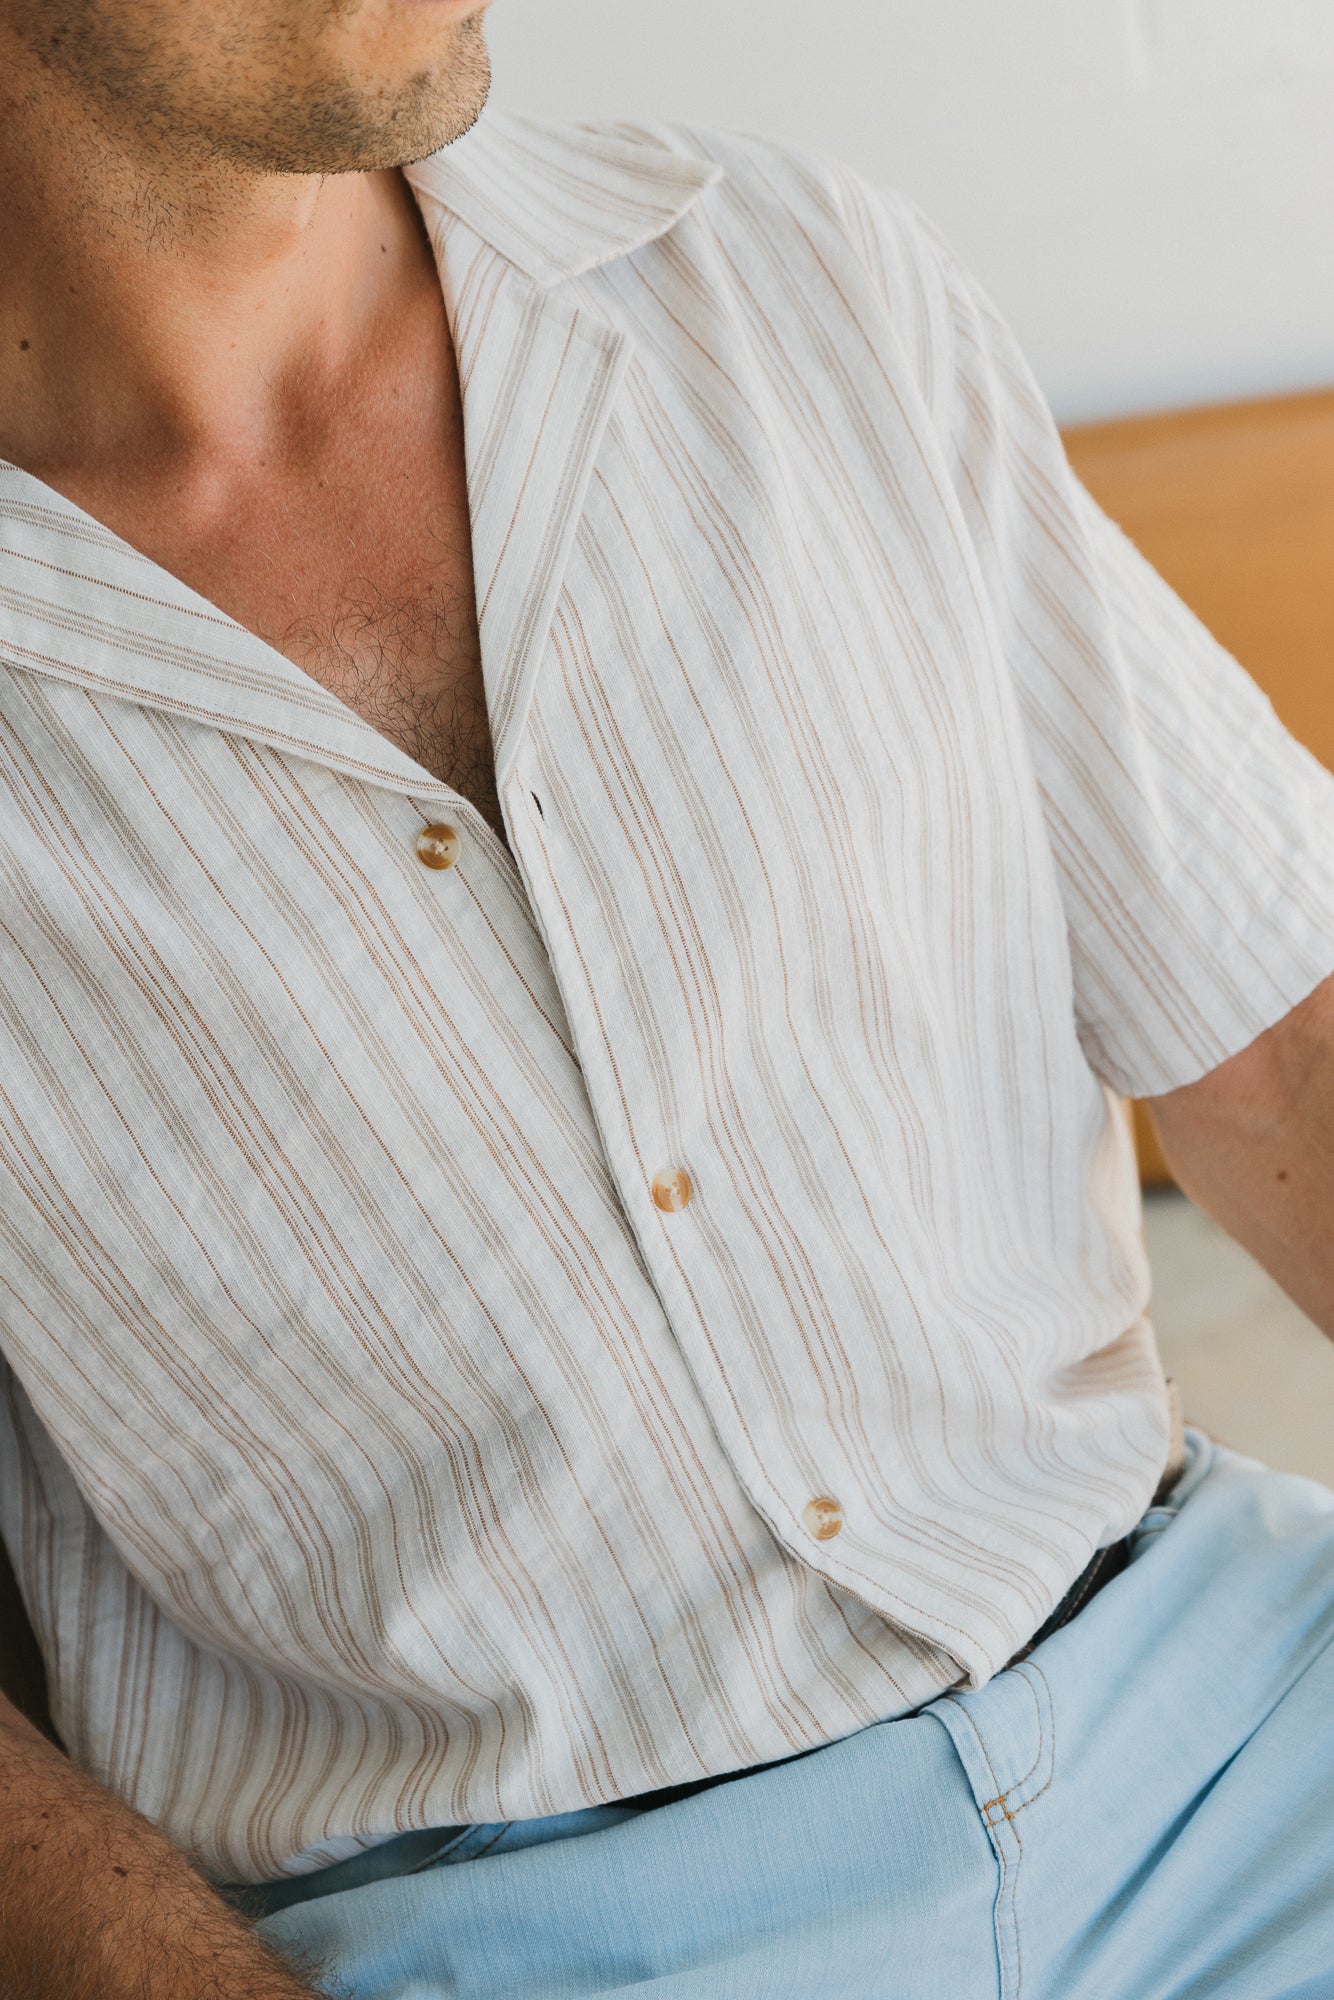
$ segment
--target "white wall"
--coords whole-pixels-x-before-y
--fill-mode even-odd
[[[1009,317],[1063,420],[1334,383],[1334,0],[669,0],[495,0],[486,18],[497,102],[558,117],[661,117],[734,126],[835,152],[875,180],[901,185],[933,215]]]

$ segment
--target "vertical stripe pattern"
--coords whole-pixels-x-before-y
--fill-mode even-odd
[[[470,806],[280,655],[22,470],[0,473],[0,1516],[49,1665],[55,1716],[73,1755],[225,1881],[299,1873],[412,1827],[551,1813],[793,1753],[996,1672],[1150,1496],[1168,1445],[1131,1146],[1116,1100],[1189,1082],[1253,1039],[1334,969],[1334,783],[1283,733],[1266,702],[1074,484],[1046,410],[1003,326],[921,217],[831,161],[717,131],[555,126],[490,110],[463,140],[410,173],[436,251],[460,369],[482,653],[509,849]],[[454,867],[423,869],[416,834],[444,817],[462,834]],[[661,1209],[655,1179],[684,1172],[692,1199]]]

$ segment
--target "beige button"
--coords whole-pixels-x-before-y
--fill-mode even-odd
[[[803,1510],[803,1521],[810,1534],[816,1539],[822,1541],[830,1539],[840,1532],[844,1524],[843,1512],[839,1502],[830,1496],[821,1496],[810,1501]]]
[[[685,1208],[692,1197],[693,1190],[688,1174],[682,1168],[671,1168],[658,1173],[652,1182],[651,1191],[655,1203],[663,1212],[676,1212]]]
[[[436,824],[424,828],[417,837],[416,848],[418,857],[426,866],[436,869],[446,869],[452,866],[457,859],[461,848],[460,836],[455,828],[448,824]]]

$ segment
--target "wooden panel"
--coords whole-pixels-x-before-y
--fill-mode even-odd
[[[1209,408],[1068,430],[1064,438],[1073,467],[1094,496],[1267,693],[1288,729],[1334,769],[1334,396],[1332,392]],[[1135,1119],[1142,1171],[1147,1184],[1171,1179],[1147,1118],[1140,1111]]]
[[[1151,562],[1265,689],[1288,728],[1334,769],[1334,396],[1333,392],[1228,406],[1069,430],[1064,438],[1074,469],[1108,513],[1121,524]]]

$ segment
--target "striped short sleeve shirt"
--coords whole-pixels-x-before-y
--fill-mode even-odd
[[[1134,1523],[1160,1475],[1169,1435],[1123,1096],[1187,1084],[1250,1042],[1334,970],[1334,782],[1072,479],[1047,410],[1003,325],[920,216],[833,161],[718,130],[548,124],[489,108],[470,134],[408,173],[435,250],[459,366],[486,694],[507,836],[288,660],[21,468],[0,471],[0,1519],[47,1662],[55,1719],[73,1756],[224,1881],[295,1875],[410,1828],[546,1814],[787,1755],[991,1676],[1035,1630],[1091,1555]]]

